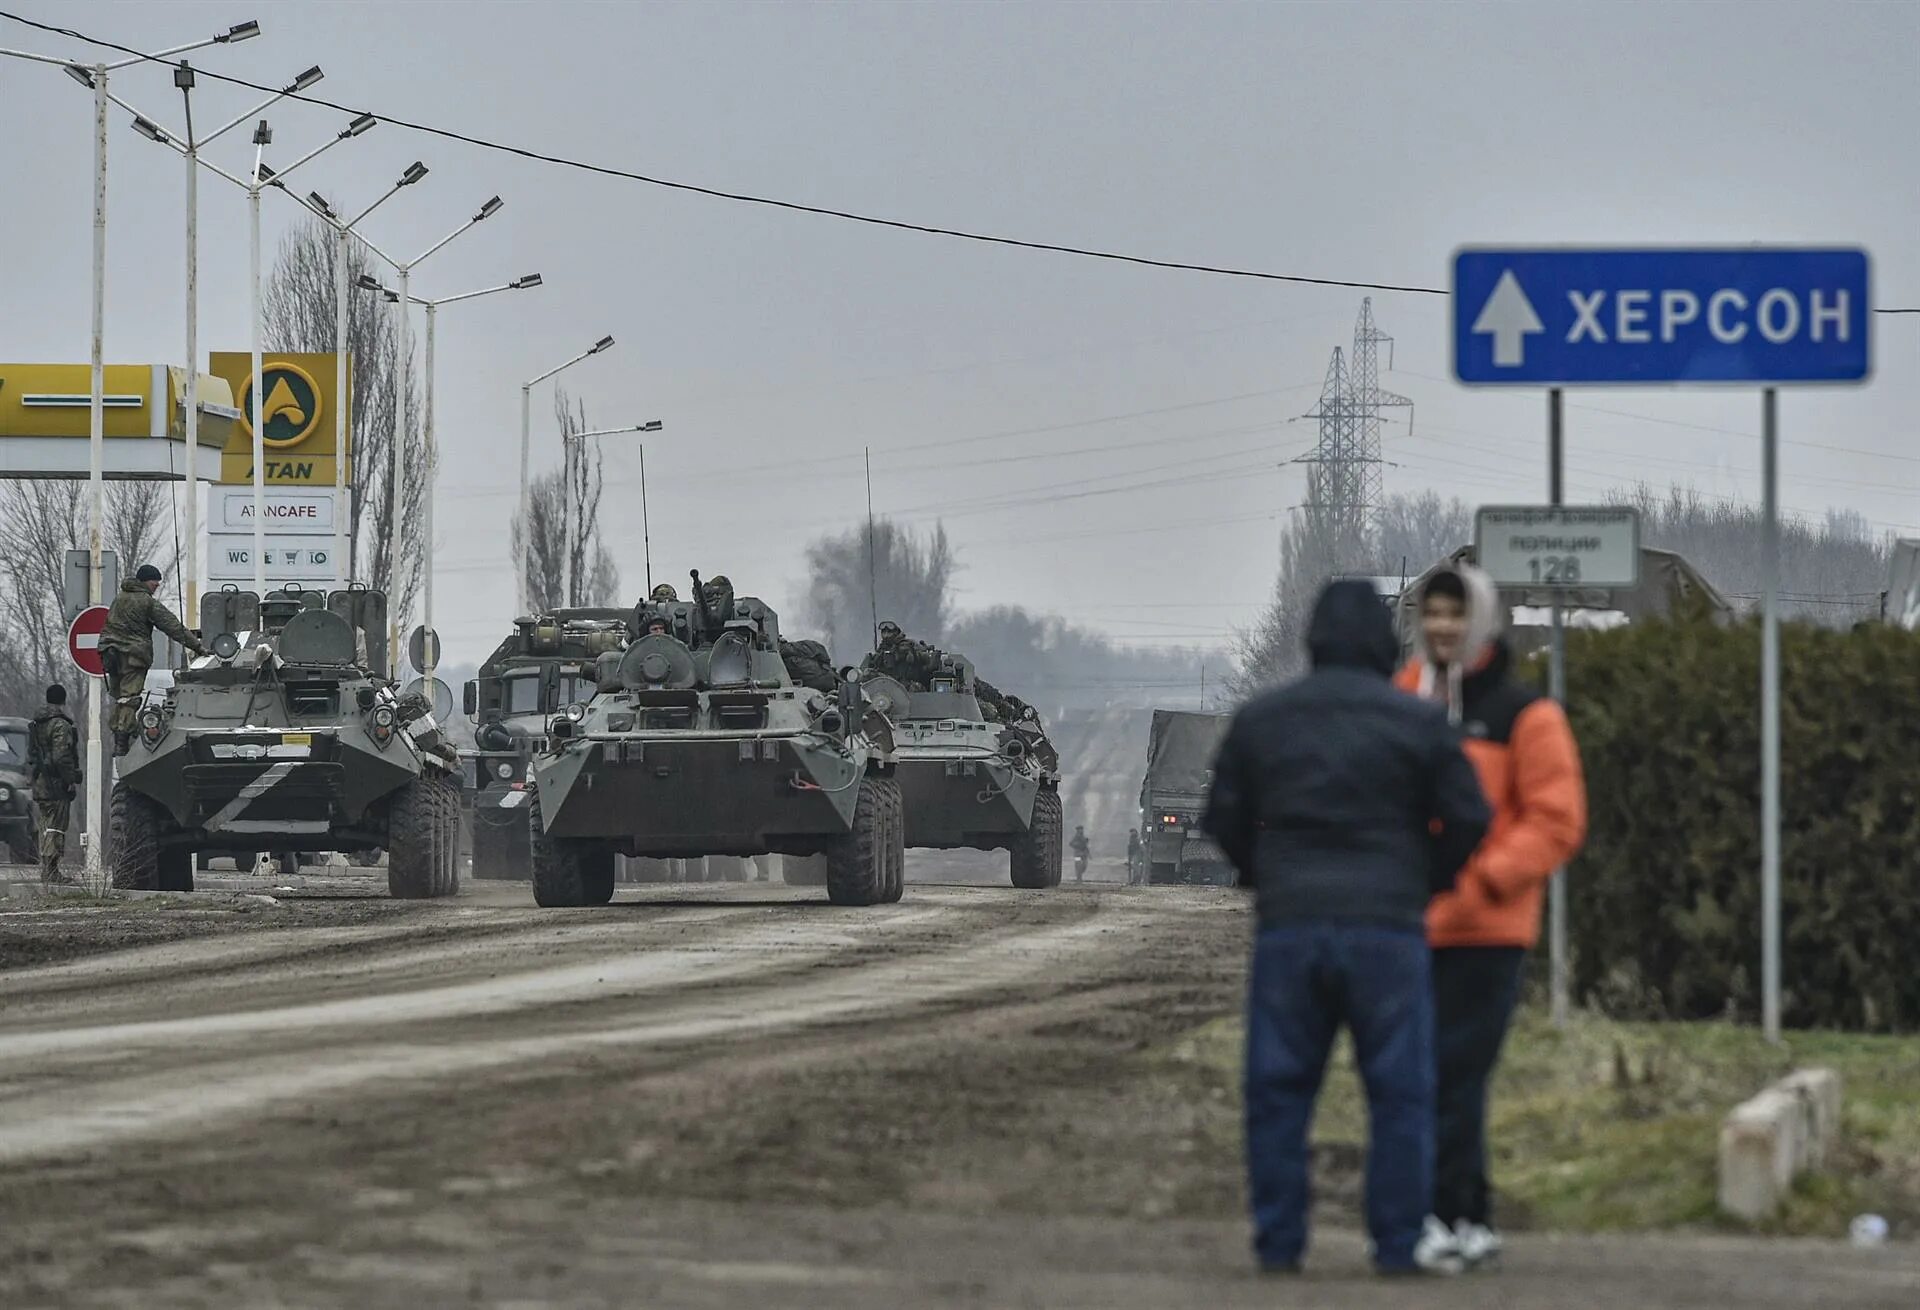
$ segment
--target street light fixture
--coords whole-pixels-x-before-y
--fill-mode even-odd
[[[521,400],[521,433],[519,471],[519,517],[523,556],[531,551],[531,542],[527,538],[530,531],[530,489],[529,470],[530,448],[530,396],[532,387],[554,376],[585,359],[611,348],[615,339],[609,335],[602,338],[580,354],[523,384]],[[527,584],[525,558],[514,561],[517,584],[519,613],[526,614],[531,606],[531,595]]]
[[[9,49],[0,49],[0,56],[59,66],[77,83],[92,91],[94,99],[94,158],[92,235],[89,484],[88,538],[89,544],[89,603],[101,604],[104,507],[104,327],[107,195],[107,140],[108,82],[110,71],[136,62],[169,58],[211,45],[245,40],[260,34],[259,22],[250,20],[219,34],[151,54],[136,54],[115,63],[97,62],[88,68],[68,59]],[[88,782],[85,876],[94,889],[105,887],[101,859],[107,811],[100,726],[104,702],[102,683],[89,678],[85,772]],[[197,459],[197,448],[190,452],[190,460]]]
[[[476,225],[499,211],[504,203],[497,194],[485,201],[475,215],[411,260],[389,261],[398,273],[397,318],[397,364],[394,381],[396,426],[392,449],[391,489],[393,509],[389,516],[389,556],[390,579],[397,585],[402,575],[402,510],[406,480],[406,437],[412,432],[408,407],[408,370],[410,363],[409,314],[411,274],[414,268]],[[397,651],[399,642],[400,605],[390,596],[388,651]]]
[[[423,626],[434,633],[435,508],[438,458],[435,424],[436,332],[438,308],[502,292],[529,289],[542,285],[542,276],[534,272],[506,283],[434,299],[418,298],[410,302],[424,307],[426,322],[423,396],[424,416],[422,443],[424,448],[426,486],[423,498]],[[429,640],[425,645],[426,663],[420,674],[431,679],[437,666],[438,641]],[[362,285],[378,291],[397,302],[400,294],[385,288],[372,279],[362,277]]]
[[[651,572],[650,543],[650,530],[645,465],[645,446],[642,442],[637,448],[641,499],[643,538],[643,552],[647,593],[651,594],[653,587]],[[663,423],[659,420],[652,420],[642,424],[573,434],[571,441],[583,443],[586,439],[612,435],[635,433],[655,433],[663,430]]]

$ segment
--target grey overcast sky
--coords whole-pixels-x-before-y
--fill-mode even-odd
[[[1444,285],[1455,245],[1493,242],[1859,242],[1873,251],[1878,304],[1920,305],[1920,3],[739,4],[4,2],[0,8],[155,48],[258,17],[265,38],[198,56],[199,66],[276,84],[318,61],[328,98],[499,140],[687,181],[911,220],[1187,260],[1368,281]],[[350,204],[371,199],[416,156],[434,171],[369,225],[386,248],[422,249],[496,191],[505,211],[422,268],[416,290],[441,296],[540,270],[546,287],[447,309],[440,328],[440,621],[453,660],[473,659],[502,635],[513,611],[508,554],[520,383],[612,332],[620,345],[566,375],[596,427],[662,417],[647,454],[656,577],[717,570],[786,611],[797,612],[806,540],[863,515],[860,450],[872,446],[876,509],[917,524],[943,517],[964,561],[962,605],[1017,601],[1144,642],[1213,642],[1250,617],[1272,585],[1280,514],[1299,501],[1311,409],[1332,347],[1348,341],[1362,293],[1140,268],[958,242],[719,201],[520,160],[383,126],[317,161],[302,182]],[[59,71],[0,60],[1,359],[84,360],[88,342],[89,101]],[[1385,486],[1499,502],[1544,498],[1544,398],[1468,392],[1450,382],[1445,298],[1377,292],[1375,313],[1398,343],[1386,385],[1416,399],[1415,428],[1389,427]],[[1920,317],[1878,317],[1874,382],[1783,397],[1783,503],[1803,512],[1855,508],[1885,531],[1920,536]],[[1568,490],[1586,498],[1638,479],[1757,496],[1759,398],[1748,392],[1605,392],[1571,397]],[[113,361],[179,361],[182,293],[180,165],[114,119],[106,352]],[[203,186],[202,349],[246,348],[245,203],[222,186]],[[607,533],[634,596],[642,585],[633,450],[609,441]],[[339,114],[295,105],[273,114],[281,160],[336,128]],[[116,89],[172,122],[178,103],[164,69],[121,73]],[[86,49],[0,20],[0,45],[78,54]],[[258,97],[206,81],[197,114],[230,117]],[[548,398],[536,400],[536,461],[558,461]],[[270,245],[298,211],[268,206]],[[236,132],[220,160],[238,171],[249,148]],[[1058,495],[997,509],[1029,485]]]

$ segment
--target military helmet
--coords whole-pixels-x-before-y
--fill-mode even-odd
[[[650,600],[657,602],[674,602],[678,600],[677,592],[672,584],[663,582],[655,586],[650,593]]]
[[[719,574],[707,580],[706,586],[713,589],[732,590],[732,585],[729,578],[723,574]]]
[[[878,635],[883,642],[899,638],[904,635],[900,626],[892,620],[888,620],[879,622],[878,629]]]

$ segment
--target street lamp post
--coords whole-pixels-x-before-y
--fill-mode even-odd
[[[261,119],[253,137],[256,148],[255,166],[247,187],[250,228],[250,296],[252,325],[250,391],[250,424],[252,431],[253,538],[254,588],[263,599],[266,593],[264,488],[265,484],[264,453],[262,338],[264,324],[261,292],[260,197],[267,185],[285,186],[287,176],[340,142],[361,135],[377,124],[376,117],[362,112],[335,135],[282,170],[272,170],[263,162],[263,150],[273,139],[267,120]]]
[[[424,417],[422,442],[425,454],[426,488],[423,498],[423,624],[430,634],[434,632],[435,490],[437,483],[437,445],[435,431],[435,350],[437,313],[440,307],[505,291],[535,288],[543,283],[540,273],[531,273],[504,284],[435,299],[415,298],[412,303],[424,307],[426,320],[423,397]],[[437,667],[437,639],[425,642],[423,678],[432,679]],[[392,303],[399,304],[398,292],[389,291],[376,280],[363,274],[358,284],[363,288],[385,294]]]
[[[397,360],[395,372],[395,425],[392,454],[391,485],[392,504],[389,527],[389,563],[390,585],[397,591],[402,579],[401,565],[403,550],[403,515],[405,483],[405,439],[411,432],[407,405],[410,358],[408,313],[410,276],[413,269],[468,230],[498,212],[504,204],[498,195],[489,198],[470,218],[412,260],[393,263],[398,276],[398,291],[394,301],[397,315]],[[400,608],[397,595],[389,595],[388,647],[390,671],[398,666]]]
[[[345,587],[351,576],[348,539],[347,464],[351,440],[350,423],[352,411],[347,370],[347,351],[349,335],[349,307],[348,276],[350,240],[357,237],[365,247],[384,260],[388,258],[356,231],[357,225],[404,187],[415,184],[428,174],[428,167],[416,160],[386,192],[351,220],[344,220],[319,192],[310,192],[305,202],[307,208],[332,227],[336,237],[334,273],[336,308],[336,393],[341,411],[336,417],[334,528],[334,571],[336,587]]]
[[[106,231],[108,78],[112,72],[135,63],[168,58],[216,44],[230,44],[260,36],[259,22],[250,20],[214,36],[147,55],[134,55],[113,63],[99,62],[89,65],[29,52],[0,48],[0,56],[61,66],[71,78],[94,93],[94,197],[91,302],[89,524],[89,603],[102,604],[102,548],[104,509],[104,315]],[[101,726],[104,698],[100,679],[89,679],[86,774],[88,785],[85,875],[90,887],[104,888],[101,834],[105,829],[106,814]]]
[[[530,511],[531,504],[529,472],[530,444],[530,394],[533,387],[587,358],[611,348],[615,339],[610,335],[601,338],[587,350],[524,384],[521,389],[521,433],[519,471],[519,517],[521,536],[521,558],[514,561],[519,592],[518,609],[523,614],[530,612],[532,598],[527,576],[527,563],[532,551]]]
[[[656,419],[644,423],[571,434],[567,439],[567,448],[562,452],[567,458],[569,488],[572,448],[583,444],[586,440],[605,436],[636,433],[645,434],[663,431],[663,423]],[[652,589],[650,554],[650,531],[648,526],[644,463],[644,443],[639,447],[644,551],[646,556],[646,576],[648,594]],[[568,562],[571,562],[574,542],[568,537]],[[584,514],[578,532],[584,538]],[[577,597],[570,596],[568,600],[577,602]]]

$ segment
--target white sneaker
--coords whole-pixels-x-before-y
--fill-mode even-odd
[[[1436,1217],[1429,1215],[1425,1221],[1422,1234],[1414,1249],[1414,1261],[1417,1267],[1425,1273],[1451,1275],[1462,1273],[1467,1266],[1455,1233]]]
[[[1503,1248],[1502,1236],[1489,1226],[1462,1220],[1455,1225],[1454,1236],[1456,1249],[1467,1269],[1477,1269],[1498,1264]]]

